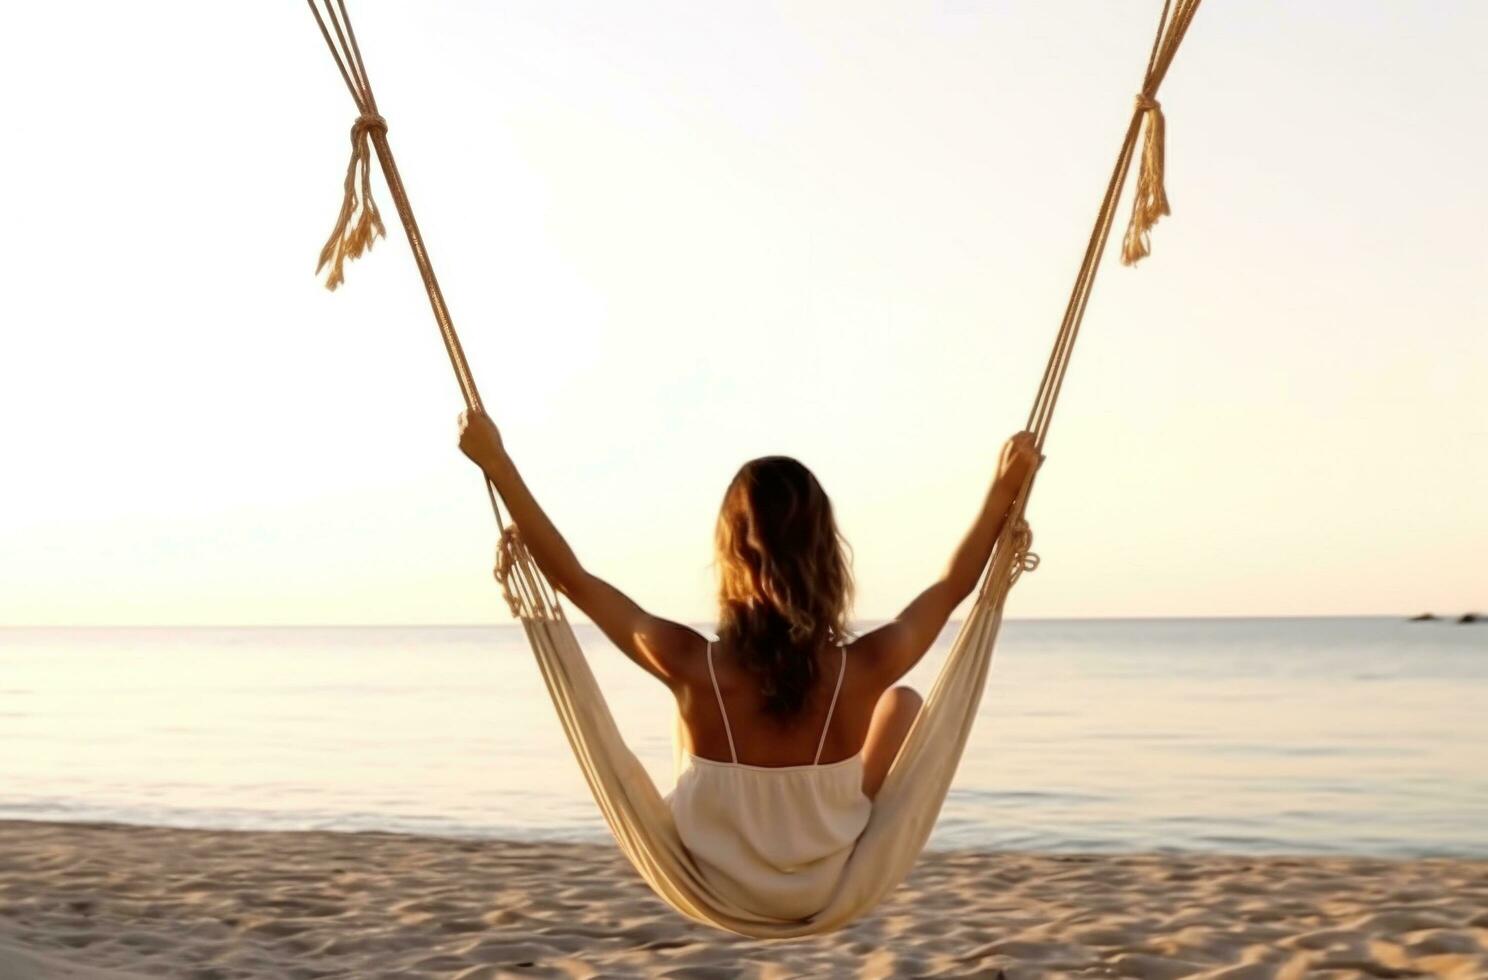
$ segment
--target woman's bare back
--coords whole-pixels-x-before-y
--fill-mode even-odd
[[[770,767],[804,765],[813,763],[842,665],[840,649],[818,652],[816,679],[800,713],[786,721],[767,714],[758,676],[748,670],[725,644],[712,645],[712,666],[717,678],[717,697],[706,666],[706,647],[699,658],[701,670],[688,670],[685,682],[676,689],[678,707],[689,739],[685,747],[694,754],[713,761],[732,762],[728,733],[717,699],[721,696],[740,764]],[[843,691],[833,712],[821,760],[830,763],[853,756],[861,747],[867,721],[853,725],[843,716],[860,714],[849,709],[848,675],[852,672],[850,662],[843,676]]]

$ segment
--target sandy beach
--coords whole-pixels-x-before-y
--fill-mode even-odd
[[[465,841],[382,834],[222,832],[100,825],[0,822],[0,976],[3,980],[163,978],[480,978],[510,976],[823,977],[1010,977],[1269,978],[1324,977],[1488,977],[1488,861],[1196,856],[1070,856],[946,852],[928,854],[908,883],[874,915],[832,936],[771,944],[747,941],[686,922],[657,901],[611,848],[596,845]]]

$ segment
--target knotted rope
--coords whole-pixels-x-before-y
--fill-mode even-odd
[[[1171,213],[1164,184],[1165,120],[1160,103],[1143,92],[1136,97],[1136,109],[1146,120],[1146,135],[1133,202],[1132,215],[1123,241],[1122,262],[1130,266],[1150,254],[1150,230],[1160,218]]]
[[[1033,534],[1027,521],[1020,516],[1013,521],[1008,533],[1010,542],[1015,554],[1010,567],[1008,588],[1011,588],[1024,573],[1035,571],[1041,562],[1039,556],[1031,550],[1033,541]]]
[[[550,584],[537,568],[526,549],[516,525],[512,524],[505,528],[498,541],[493,574],[514,617],[520,620],[525,617],[555,620],[562,619],[561,606]]]
[[[375,238],[385,236],[385,230],[380,213],[372,196],[370,133],[375,130],[385,135],[388,126],[382,116],[374,112],[365,112],[358,117],[351,130],[352,151],[345,178],[343,202],[333,231],[322,249],[316,270],[317,274],[329,264],[331,269],[324,285],[333,292],[344,280],[344,264],[346,260],[358,258],[371,247]]]

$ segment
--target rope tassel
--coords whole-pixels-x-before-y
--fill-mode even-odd
[[[1160,218],[1171,213],[1164,185],[1165,147],[1165,120],[1160,103],[1143,93],[1137,96],[1137,109],[1145,115],[1146,134],[1133,204],[1132,216],[1123,241],[1122,260],[1124,265],[1132,265],[1150,254],[1150,231]]]
[[[363,113],[356,121],[351,130],[352,151],[345,178],[343,202],[335,227],[320,254],[317,273],[330,266],[325,286],[333,292],[344,280],[344,263],[349,259],[356,259],[370,249],[376,237],[385,235],[385,229],[371,192],[371,158],[370,133],[374,130],[387,131],[386,121],[376,113]]]

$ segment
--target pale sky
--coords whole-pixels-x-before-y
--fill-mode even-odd
[[[1097,0],[911,3],[351,2],[393,146],[487,402],[521,468],[585,562],[661,614],[697,621],[711,615],[711,529],[722,488],[742,460],[769,452],[796,454],[822,477],[855,548],[862,617],[886,616],[937,573],[974,512],[1005,436],[1022,425],[1144,67],[1159,3]],[[0,36],[0,332],[0,624],[506,622],[489,570],[493,533],[477,472],[454,449],[458,393],[385,189],[390,234],[332,296],[311,273],[338,206],[354,110],[303,3],[81,3],[15,5]],[[1478,2],[1207,2],[1165,85],[1172,215],[1156,229],[1154,256],[1134,271],[1107,257],[1029,511],[1044,564],[1009,600],[1014,617],[1451,612],[1488,606],[1488,197],[1487,6]]]

